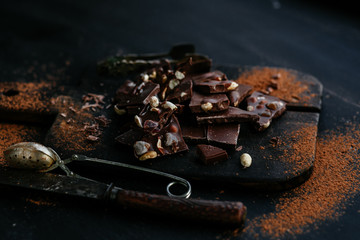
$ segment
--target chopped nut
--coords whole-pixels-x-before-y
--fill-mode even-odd
[[[251,111],[249,112],[254,111],[254,107],[252,106],[247,106],[247,111]]]
[[[165,101],[164,105],[163,103],[162,106],[162,107],[166,109],[170,108],[172,110],[176,110],[177,108],[177,106],[169,101]]]
[[[264,130],[265,129],[269,127],[271,122],[270,121],[269,119],[263,126]]]
[[[178,71],[175,72],[175,77],[180,80],[184,79],[185,77],[185,76],[182,72]]]
[[[166,97],[167,87],[165,87],[161,93],[161,98],[163,101]]]
[[[252,159],[250,155],[247,153],[245,153],[241,155],[240,158],[241,165],[245,168],[246,168],[250,167],[252,163]]]
[[[162,146],[161,140],[162,139],[158,138],[157,145],[157,147],[161,154],[164,154],[164,148]]]
[[[157,96],[152,96],[150,99],[150,106],[153,108],[155,108],[159,106],[159,100]]]
[[[144,74],[141,74],[141,78],[144,82],[148,82],[149,80],[149,75],[145,73],[146,74],[142,73]]]
[[[142,155],[147,152],[148,152],[149,148],[150,148],[150,144],[144,141],[136,141],[134,145],[133,146],[135,153],[138,156]]]
[[[149,159],[156,158],[157,156],[157,152],[153,151],[150,151],[146,153],[141,156],[140,156],[139,160],[142,161]]]
[[[165,136],[165,146],[173,146],[171,145],[176,144],[178,143],[178,139],[177,139],[176,135],[175,135],[171,133],[166,133]]]
[[[156,71],[154,70],[149,76],[151,79],[155,79],[157,75]]]
[[[235,90],[238,86],[239,85],[235,82],[231,82],[231,85],[226,89],[229,90]]]
[[[212,103],[208,102],[207,102],[203,104],[201,104],[201,109],[206,112],[212,109],[213,107]]]
[[[186,96],[187,95],[189,95],[185,92],[181,92],[180,97],[182,98]]]
[[[143,128],[142,122],[141,118],[137,115],[135,115],[134,119],[137,126],[141,128]]]
[[[162,76],[162,83],[165,83],[167,80],[167,76],[168,75],[164,74]]]
[[[169,81],[169,88],[172,90],[180,84],[180,81],[177,79],[173,79]]]
[[[271,117],[271,113],[270,110],[266,109],[262,114],[261,112],[261,116],[266,117]]]
[[[150,111],[160,113],[160,109],[156,107],[152,107],[150,110]]]
[[[120,109],[116,106],[118,105],[114,105],[114,109],[115,113],[119,115],[123,115],[126,114],[126,110],[124,109]]]

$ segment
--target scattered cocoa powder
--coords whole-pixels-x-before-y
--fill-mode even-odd
[[[31,83],[13,82],[5,82],[0,84],[0,108],[9,111],[23,111],[30,110],[36,112],[50,112],[49,103],[49,98],[45,93],[49,92],[50,89],[54,87],[54,85],[50,83],[44,82]]]
[[[17,124],[4,123],[0,123],[0,165],[6,165],[5,160],[3,155],[3,151],[11,145],[19,142],[28,141],[38,141],[41,137],[41,128],[38,126],[25,125]]]
[[[358,163],[360,156],[360,125],[356,123],[340,129],[328,132],[323,136],[317,140],[316,149],[316,158],[312,175],[304,184],[285,193],[279,198],[274,211],[263,215],[248,221],[245,230],[246,234],[255,239],[259,237],[265,237],[274,239],[283,238],[295,238],[297,234],[302,234],[317,228],[326,220],[336,220],[339,216],[343,215],[349,202],[360,190],[360,174]]]
[[[252,86],[254,91],[259,91],[282,99],[288,102],[298,102],[300,99],[305,100],[304,98],[308,98],[310,97],[302,94],[308,90],[308,86],[304,85],[300,82],[296,81],[296,77],[291,71],[284,69],[278,68],[262,67],[264,68],[256,67],[258,68],[253,68],[242,73],[236,81],[242,84],[246,84]]]

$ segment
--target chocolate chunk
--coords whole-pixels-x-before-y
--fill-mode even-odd
[[[135,142],[143,137],[145,133],[141,130],[136,128],[137,129],[135,129],[132,128],[127,131],[116,137],[115,140],[120,143],[127,146],[133,146]]]
[[[146,132],[148,132],[152,134],[159,132],[168,121],[169,119],[177,109],[178,107],[172,103],[168,101],[163,102],[159,103],[158,104],[157,102],[155,106],[150,103],[137,115],[135,117],[135,123]]]
[[[190,124],[181,122],[181,126],[183,137],[186,142],[197,143],[207,142],[206,130],[206,126],[198,126],[195,124]]]
[[[235,149],[237,144],[239,134],[240,130],[240,124],[236,124],[232,123],[233,124],[224,124],[208,125],[207,134],[207,138],[209,142],[209,143],[220,146]]]
[[[255,122],[255,127],[260,131],[264,130],[268,128],[273,118],[276,118],[280,116],[285,112],[286,108],[286,103],[278,98],[273,96],[265,95],[259,92],[254,92],[251,96],[247,98],[247,110],[253,113],[258,114],[260,118]]]
[[[228,109],[229,105],[229,100],[226,95],[227,94],[218,94],[204,95],[194,91],[189,106],[193,114],[194,113],[208,113],[222,111]]]
[[[188,150],[188,147],[183,139],[181,129],[178,121],[174,114],[170,119],[168,124],[163,127],[158,133],[152,134],[146,134],[139,140],[134,143],[134,148],[135,156],[141,160],[146,160],[151,158],[155,158],[161,156],[169,155]]]
[[[150,82],[142,82],[136,85],[132,88],[130,88],[134,85],[130,82],[132,81],[127,81],[119,88],[117,90],[115,98],[117,108],[119,109],[123,109],[127,106],[141,105],[145,105],[149,103],[151,97],[156,95],[160,91],[160,87],[159,84],[157,84]]]
[[[238,84],[232,80],[228,80],[225,74],[219,71],[213,71],[215,72],[210,72],[199,75],[194,76],[192,77],[194,84],[195,89],[202,93],[206,94],[215,93],[222,93],[231,91],[237,89]]]
[[[222,149],[211,145],[210,145],[201,144],[197,145],[197,154],[199,158],[204,164],[209,165],[214,165],[217,163],[224,161],[228,159],[228,155],[226,151]]]
[[[191,99],[193,92],[192,93],[193,84],[190,78],[186,78],[186,79],[181,80],[178,86],[174,88],[172,92],[170,92],[166,98],[166,100],[176,103],[182,103],[186,101]]]
[[[239,108],[233,107],[230,106],[226,111],[211,114],[207,114],[197,115],[196,118],[197,123],[202,124],[208,123],[206,124],[225,123],[236,122],[239,123],[252,121],[250,122],[256,121],[259,119],[259,115],[256,113],[251,112],[243,110]]]
[[[252,86],[247,85],[243,84],[239,84],[237,89],[233,91],[228,92],[227,95],[230,101],[230,106],[232,106],[237,107],[245,98],[249,96],[252,89]]]
[[[185,73],[186,75],[197,74],[208,72],[210,71],[212,64],[212,60],[205,56],[200,55],[192,54],[179,61],[176,65],[176,69],[180,71]]]

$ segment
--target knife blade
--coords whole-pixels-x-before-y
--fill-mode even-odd
[[[99,182],[62,175],[49,173],[37,173],[21,170],[5,168],[0,168],[0,184],[37,190],[54,193],[87,198],[110,202],[125,208],[141,210],[165,216],[169,216],[187,220],[201,221],[234,226],[241,226],[245,221],[247,209],[241,201],[222,201],[208,200],[171,198],[167,196],[148,193],[124,189],[103,183]]]

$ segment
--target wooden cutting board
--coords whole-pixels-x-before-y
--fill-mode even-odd
[[[238,151],[228,151],[229,157],[227,161],[211,166],[205,166],[197,158],[195,144],[189,144],[189,151],[141,162],[136,159],[131,148],[118,144],[115,139],[127,126],[127,121],[114,113],[111,103],[115,90],[127,78],[102,78],[93,73],[89,73],[81,87],[69,86],[44,86],[36,88],[19,87],[16,83],[0,83],[0,119],[6,120],[30,122],[38,122],[51,125],[43,144],[53,148],[62,158],[66,158],[75,153],[146,167],[181,176],[190,179],[215,182],[270,189],[281,189],[294,186],[302,182],[310,175],[314,161],[317,130],[321,105],[322,85],[315,77],[293,70],[285,69],[295,75],[295,80],[306,86],[308,90],[295,103],[289,104],[289,108],[283,116],[274,120],[269,128],[263,132],[257,132],[250,126],[246,124],[241,124],[238,144],[242,149]],[[81,110],[84,105],[83,97],[89,93],[99,94],[104,96],[98,107],[91,107]],[[230,78],[235,79],[246,71],[255,67],[238,68],[229,66],[215,67],[225,73]],[[240,155],[245,152],[250,154],[254,160],[251,168],[243,169],[240,163]],[[85,138],[89,135],[95,135],[100,138],[96,141],[92,141]],[[28,101],[32,98],[36,104],[25,104],[24,99]],[[88,163],[79,163],[74,166],[80,168]],[[100,126],[96,129],[93,127],[95,122]],[[103,166],[99,166],[99,170],[107,168]],[[104,117],[112,122],[103,121]]]

